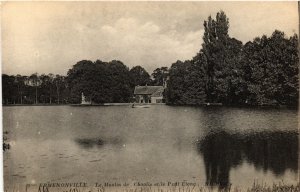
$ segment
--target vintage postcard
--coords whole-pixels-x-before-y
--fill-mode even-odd
[[[85,2],[81,1],[69,2],[34,1],[30,2],[1,2],[1,25],[3,145],[3,192],[103,192],[108,191],[143,192],[268,191],[300,191],[299,178],[299,151],[298,114],[299,92],[299,27],[298,2],[219,2],[125,1],[116,2],[102,1]]]

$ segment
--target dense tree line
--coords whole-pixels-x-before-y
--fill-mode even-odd
[[[131,82],[129,69],[120,61],[103,62],[99,60],[95,62],[89,61],[84,60],[77,63],[73,68],[68,71],[67,80],[69,86],[70,92],[70,101],[73,103],[79,103],[81,100],[81,92],[92,101],[96,103],[115,102],[129,102],[131,94],[132,86]]]
[[[229,20],[223,11],[217,13],[216,18],[209,17],[204,23],[204,31],[202,47],[195,57],[184,62],[180,61],[173,63],[170,69],[163,67],[155,69],[151,75],[142,66],[136,66],[130,69],[120,61],[115,60],[108,62],[83,60],[78,62],[68,71],[67,76],[48,74],[26,76],[16,75],[2,75],[3,95],[3,104],[53,104],[80,103],[82,93],[94,103],[121,102],[129,102],[133,100],[134,87],[138,85],[162,85],[168,84],[164,94],[168,104],[183,105],[200,105],[206,103],[221,103],[225,105],[284,105],[297,106],[299,93],[298,82],[298,36],[286,37],[284,33],[277,30],[269,37],[264,35],[244,44],[240,41],[229,36]]]
[[[30,76],[12,75],[11,76],[4,74],[2,76],[3,92],[3,104],[56,104],[79,103],[81,102],[81,94],[83,93],[85,97],[94,103],[114,103],[131,102],[133,99],[133,95],[134,87],[138,85],[142,86],[149,85],[162,85],[165,80],[168,69],[165,67],[155,69],[151,77],[146,70],[140,66],[136,66],[129,70],[127,66],[120,61],[113,60],[109,62],[105,62],[98,60],[94,62],[87,60],[83,60],[78,62],[68,71],[67,76],[55,75],[51,74],[45,75],[46,74],[39,75],[36,73]]]
[[[54,104],[60,104],[68,102],[68,91],[64,76],[51,74],[45,75],[46,74],[39,75],[36,73],[29,76],[14,75],[10,75],[2,74],[2,100],[3,104],[47,104],[45,103]]]
[[[156,85],[163,85],[163,80],[161,79],[166,79],[166,71],[168,71],[166,67],[159,68],[153,71],[151,77],[146,70],[140,66],[136,66],[129,70],[127,66],[120,61],[113,60],[109,62],[105,62],[98,60],[96,62],[88,61],[84,60],[77,63],[73,68],[68,71],[67,78],[67,83],[69,90],[70,95],[68,100],[72,103],[79,103],[81,100],[81,92],[90,100],[95,103],[116,103],[133,102],[133,94],[135,86]]]
[[[204,22],[204,32],[202,48],[192,60],[188,61],[178,61],[172,65],[169,71],[169,77],[168,86],[166,91],[167,101],[170,104],[192,104],[215,103],[221,103],[227,105],[285,105],[298,106],[298,81],[298,39],[297,35],[287,38],[282,31],[275,30],[270,38],[264,35],[253,40],[243,45],[241,41],[230,37],[228,33],[229,25],[229,21],[224,12],[217,13],[215,20],[208,16],[208,20]]]

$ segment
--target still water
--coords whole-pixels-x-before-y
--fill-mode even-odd
[[[37,106],[3,107],[3,123],[11,149],[4,152],[4,176],[5,188],[9,189],[20,188],[30,183],[63,182],[78,182],[82,181],[90,183],[113,182],[173,182],[180,181],[195,182],[201,185],[224,187],[231,185],[243,188],[251,187],[254,181],[269,184],[281,182],[288,184],[295,184],[298,180],[298,120],[297,111],[293,110],[247,109],[216,107],[211,108],[181,107],[176,107],[161,105],[154,105],[149,108],[131,108],[127,106],[94,107],[56,106]]]

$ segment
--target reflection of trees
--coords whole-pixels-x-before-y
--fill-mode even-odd
[[[117,137],[113,137],[115,138],[83,138],[78,138],[74,139],[75,143],[79,145],[81,147],[85,149],[96,147],[100,148],[104,145],[108,144],[122,146],[124,142],[121,138]]]
[[[104,143],[105,142],[101,139],[93,138],[87,138],[83,139],[75,139],[75,142],[80,146],[84,148],[91,148],[95,146],[101,147]]]
[[[236,146],[240,145],[239,144],[239,140],[234,139],[234,136],[222,131],[214,134],[210,134],[201,141],[198,146],[199,151],[203,154],[205,166],[206,180],[206,184],[211,186],[218,185],[222,188],[226,187],[229,183],[229,174],[230,168],[238,164],[241,159],[241,150],[235,150]]]
[[[224,131],[220,131],[218,132],[210,133],[198,143],[198,149],[201,154],[203,154],[205,166],[206,178],[206,184],[210,186],[218,186],[223,189],[229,185],[229,172],[231,168],[241,164],[243,160],[253,164],[258,169],[263,169],[264,171],[271,170],[276,175],[283,174],[286,169],[297,171],[298,166],[297,162],[298,154],[298,132],[267,132],[255,133],[247,135],[237,134],[231,134]]]
[[[298,161],[298,133],[294,132],[281,132],[265,132],[249,135],[243,138],[243,151],[246,155],[247,161],[254,164],[256,168],[263,168],[264,171],[271,170],[274,174],[279,175],[283,174],[286,169],[297,170],[298,166],[297,159]]]

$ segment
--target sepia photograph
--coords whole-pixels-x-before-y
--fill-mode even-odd
[[[2,136],[3,148],[3,187],[0,191],[9,192],[212,192],[216,191],[231,192],[300,192],[299,173],[299,113],[299,16],[300,4],[296,1],[277,2],[266,1],[117,1],[7,1],[1,3]]]

